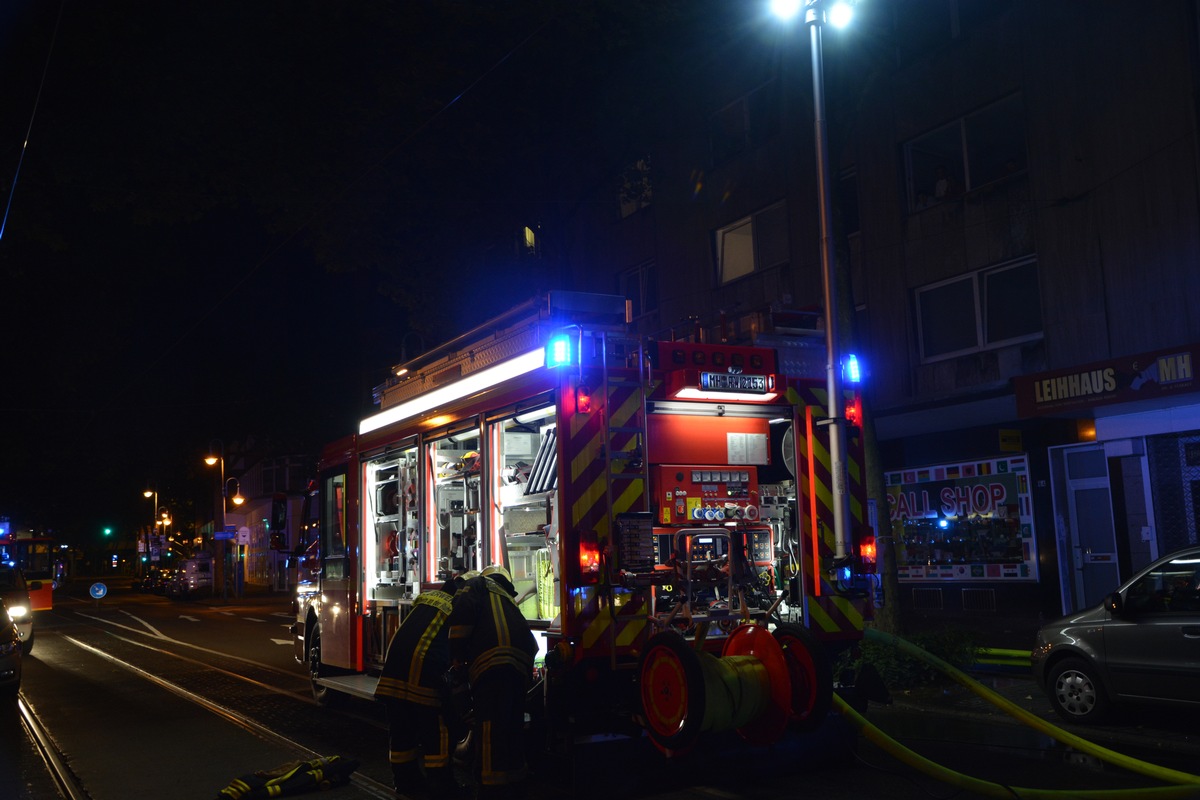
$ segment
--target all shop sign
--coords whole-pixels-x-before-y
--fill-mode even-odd
[[[954,517],[975,515],[990,516],[1006,505],[1008,490],[1002,482],[961,486],[944,486],[938,493],[938,507],[932,507],[929,492],[925,490],[901,491],[889,496],[890,517],[893,521],[913,518]]]

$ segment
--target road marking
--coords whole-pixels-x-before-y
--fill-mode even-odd
[[[266,622],[266,620],[250,617],[244,617],[245,620],[255,622]]]
[[[194,617],[185,615],[180,615],[179,619],[183,619],[192,622],[198,622],[199,618]]]
[[[81,612],[76,612],[80,616],[94,620],[136,633],[141,633],[145,635],[146,631],[121,624],[117,622]],[[144,621],[139,619],[128,612],[122,611],[126,615],[139,622],[153,634],[156,638],[171,640],[171,637],[168,637]]]
[[[291,613],[287,612],[273,612],[271,616],[291,619],[295,616]]]
[[[293,642],[289,639],[279,639],[271,638],[270,641],[278,645],[291,645]]]

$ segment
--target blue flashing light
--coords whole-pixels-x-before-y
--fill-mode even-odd
[[[546,346],[546,366],[553,368],[572,365],[572,342],[570,337],[566,335],[556,335],[549,340]]]
[[[857,384],[861,383],[862,377],[862,368],[856,355],[852,353],[846,356],[843,363],[843,376],[845,381],[852,384]]]
[[[948,520],[944,518],[938,520],[938,527],[942,529],[948,528],[949,524]]]

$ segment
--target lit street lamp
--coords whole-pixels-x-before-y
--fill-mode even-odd
[[[220,520],[215,533],[220,532],[221,538],[225,536],[226,520],[227,492],[228,482],[225,476],[225,469],[224,446],[223,441],[215,440],[220,448],[214,450],[213,446],[214,442],[210,441],[209,446],[209,454],[203,460],[209,466],[219,466],[221,486],[221,499]],[[228,539],[222,538],[222,600],[228,600],[228,574],[229,570],[228,555]],[[235,504],[240,505],[239,499],[245,500],[240,495],[240,488],[235,495]]]
[[[158,493],[156,489],[147,488],[143,492],[143,496],[148,499],[153,499],[152,514],[152,523],[147,530],[143,552],[145,559],[142,563],[142,568],[141,572],[144,578],[149,573],[149,559],[151,547],[151,539],[155,532],[155,527],[158,523]]]
[[[832,199],[823,74],[822,29],[826,22],[839,27],[848,23],[852,12],[851,5],[841,0],[771,0],[771,11],[785,21],[794,17],[803,6],[805,23],[810,33],[814,112],[814,124],[820,231],[820,261],[822,270],[828,406],[828,419],[832,484],[831,488],[835,538],[835,556],[840,561],[852,551],[847,523],[848,507],[846,464],[846,436],[837,319],[838,311],[832,225]]]

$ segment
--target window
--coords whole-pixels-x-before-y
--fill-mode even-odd
[[[762,271],[788,262],[789,248],[786,207],[786,203],[778,203],[717,231],[716,240],[719,284],[725,284],[757,271]]]
[[[652,192],[650,169],[650,157],[646,156],[627,168],[621,175],[621,182],[619,194],[619,203],[620,215],[622,219],[630,216],[639,210],[647,207],[651,204]]]
[[[915,211],[959,197],[964,193],[1001,180],[1027,168],[1021,95],[1013,95],[909,142],[906,148],[909,199],[910,209]]]
[[[632,303],[632,318],[636,320],[657,310],[657,286],[654,262],[650,261],[626,271],[619,276],[619,293]]]
[[[1042,332],[1037,264],[1033,258],[988,268],[921,288],[916,291],[918,331],[922,362],[928,362],[972,352],[1039,338]]]
[[[760,145],[767,139],[779,131],[779,105],[774,82],[768,82],[736,100],[714,114],[710,121],[710,144],[713,165],[719,165],[728,161],[743,151]]]

